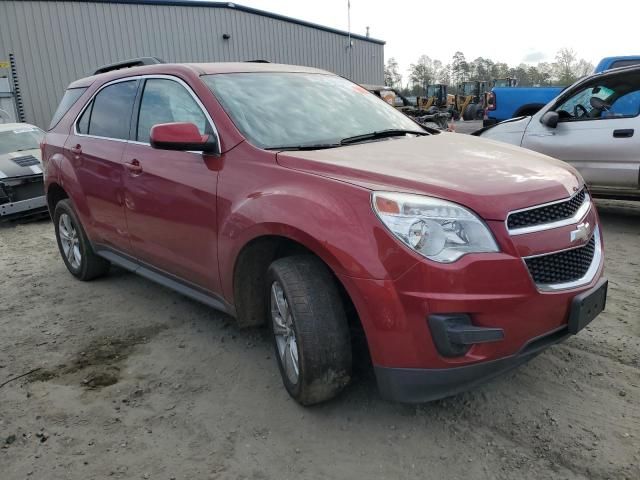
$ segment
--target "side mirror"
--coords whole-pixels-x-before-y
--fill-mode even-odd
[[[219,153],[219,150],[215,135],[201,135],[196,125],[192,123],[184,122],[157,124],[152,127],[150,133],[150,143],[152,147],[158,149],[182,151],[201,151],[204,153]]]
[[[547,111],[541,118],[541,123],[550,128],[556,128],[558,124],[559,120],[559,115],[557,112],[553,111]]]

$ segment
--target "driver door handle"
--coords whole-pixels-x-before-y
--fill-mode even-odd
[[[616,138],[629,138],[633,137],[634,133],[634,129],[619,129],[613,131],[613,137]]]

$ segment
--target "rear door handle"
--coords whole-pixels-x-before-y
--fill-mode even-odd
[[[78,155],[82,153],[82,148],[80,144],[78,144],[73,147],[70,148],[70,151],[74,154]]]
[[[634,129],[619,129],[613,131],[613,137],[616,138],[628,138],[633,137],[634,133]]]
[[[137,159],[134,159],[130,162],[125,162],[124,165],[126,169],[130,172],[135,175],[141,174],[143,170],[142,167]]]

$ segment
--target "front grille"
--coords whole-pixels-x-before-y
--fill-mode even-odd
[[[596,246],[596,235],[593,235],[588,243],[581,247],[552,254],[524,259],[535,283],[540,285],[551,284],[560,284],[575,281],[584,277],[589,269],[593,260]]]
[[[25,155],[27,156],[16,157],[12,158],[12,162],[13,161],[17,164],[22,167],[26,167],[36,165],[40,165],[40,161],[35,157],[32,155]]]
[[[585,200],[586,195],[586,191],[584,188],[566,201],[513,213],[508,216],[507,225],[509,230],[522,228],[551,223],[570,218],[577,212]]]

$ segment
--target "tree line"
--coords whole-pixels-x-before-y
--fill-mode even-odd
[[[467,60],[463,52],[457,51],[450,62],[446,64],[439,60],[433,59],[426,55],[421,55],[415,63],[410,65],[409,70],[408,81],[404,83],[397,61],[392,57],[387,60],[384,72],[385,85],[399,89],[406,95],[424,95],[426,85],[439,83],[449,85],[453,94],[457,85],[464,81],[475,80],[489,80],[508,77],[518,79],[518,86],[565,86],[571,84],[581,77],[590,74],[594,68],[593,64],[583,59],[578,58],[576,52],[571,49],[563,48],[558,51],[553,62],[539,62],[536,66],[523,63],[514,67],[502,62],[497,62],[489,58],[479,57],[471,61]]]

